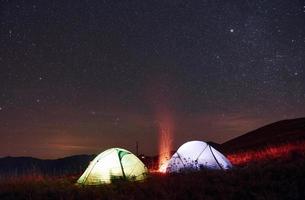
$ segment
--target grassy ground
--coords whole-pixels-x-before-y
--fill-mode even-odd
[[[289,143],[285,143],[280,145],[272,146],[268,146],[259,150],[251,150],[227,155],[227,157],[231,162],[234,165],[248,165],[254,162],[258,162],[272,160],[278,159],[285,158],[289,157],[292,154],[299,154],[303,152],[305,152],[305,141],[301,141],[299,142]]]
[[[152,174],[146,181],[133,183],[123,182],[119,182],[114,184],[95,187],[79,187],[74,184],[78,176],[60,177],[44,177],[37,175],[26,177],[13,177],[9,179],[0,181],[0,200],[23,199],[127,199],[230,199],[305,199],[305,155],[304,151],[291,151],[281,157],[267,157],[258,161],[256,160],[247,164],[237,165],[233,170],[225,171],[203,171],[185,174],[176,174],[170,175],[156,174]]]

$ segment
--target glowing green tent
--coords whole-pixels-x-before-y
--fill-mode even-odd
[[[91,162],[86,170],[78,180],[77,183],[81,184],[90,185],[95,185],[107,183],[110,183],[116,180],[132,180],[136,181],[145,179],[147,174],[147,170],[146,166],[142,163],[140,159],[130,152],[124,149],[118,148],[112,148],[105,151],[100,154]]]

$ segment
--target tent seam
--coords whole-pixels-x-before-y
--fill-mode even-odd
[[[216,162],[221,169],[222,169],[224,168],[220,165],[213,152],[210,145],[209,144],[209,148]]]

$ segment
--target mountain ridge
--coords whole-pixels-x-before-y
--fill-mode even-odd
[[[260,148],[272,145],[276,145],[286,143],[300,141],[305,140],[305,118],[297,118],[295,119],[287,119],[278,121],[264,126],[227,141],[221,144],[221,150],[225,152],[235,152],[240,151]]]

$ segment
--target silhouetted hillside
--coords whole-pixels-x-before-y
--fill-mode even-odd
[[[216,149],[220,149],[221,148],[221,144],[214,142],[210,141],[206,142],[211,146]]]
[[[16,175],[26,175],[30,174],[47,175],[62,175],[80,173],[87,167],[89,163],[94,157],[93,155],[79,155],[75,156],[68,157],[52,160],[45,160],[29,157],[8,157],[0,158],[0,177],[11,175],[9,176]]]
[[[271,145],[276,145],[284,143],[297,142],[305,140],[305,118],[297,118],[299,119],[294,119],[279,121],[265,126],[250,132],[243,135],[230,140],[226,142],[221,145],[221,150],[226,153],[231,152],[236,152],[244,150],[256,149],[264,147]]]

